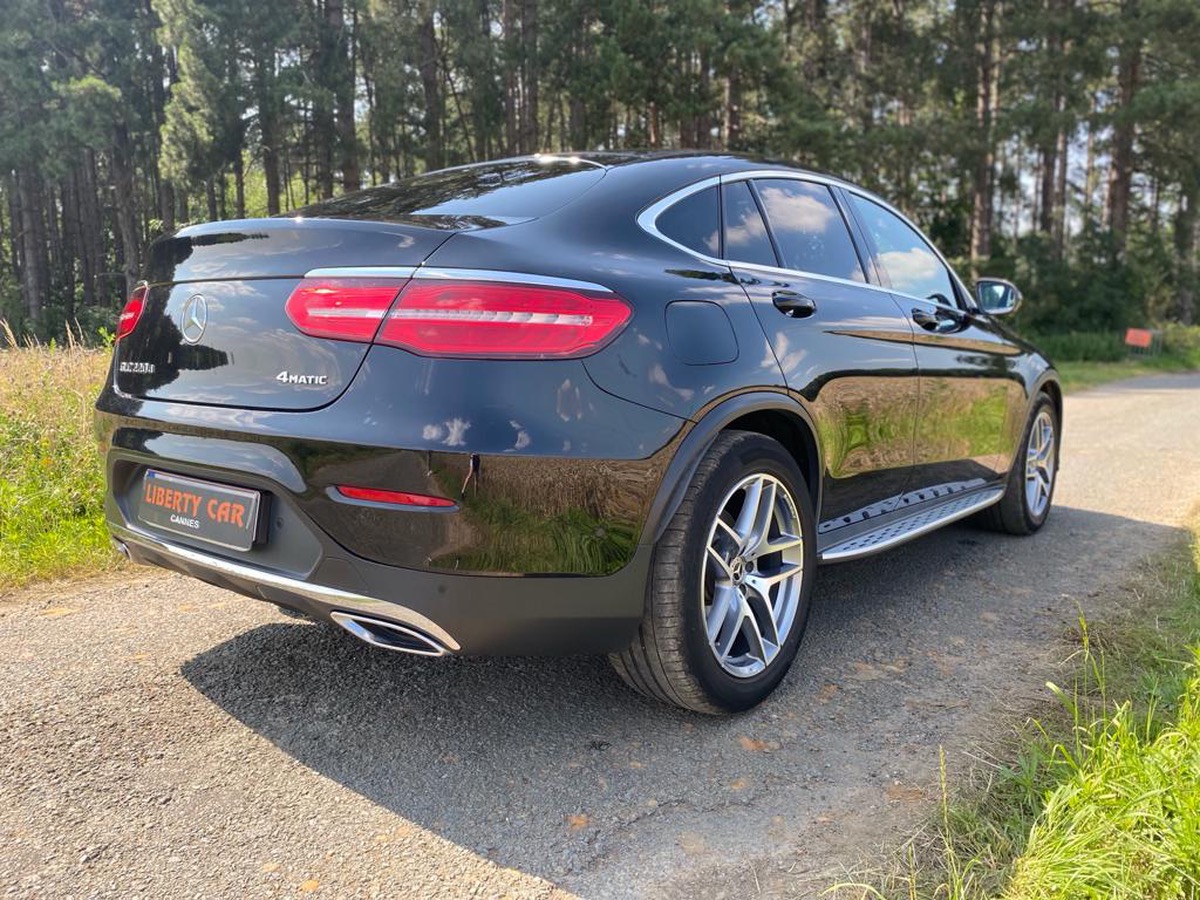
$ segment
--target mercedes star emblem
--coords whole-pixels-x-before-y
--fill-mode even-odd
[[[190,344],[196,344],[201,338],[207,325],[208,315],[207,301],[203,295],[195,294],[186,301],[183,308],[181,322],[181,331],[184,341]]]

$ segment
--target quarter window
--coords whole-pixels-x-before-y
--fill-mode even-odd
[[[947,305],[957,305],[954,299],[956,294],[948,271],[921,235],[900,218],[883,207],[852,192],[850,198],[856,213],[875,244],[878,264],[884,269],[893,289],[912,296],[929,299]]]
[[[740,262],[770,266],[777,266],[778,262],[760,210],[747,181],[730,182],[723,187],[724,217],[724,254],[727,259]]]
[[[755,182],[784,267],[816,274],[857,281],[866,281],[846,223],[828,188],[824,185],[790,179],[763,179]]]
[[[679,201],[659,215],[656,224],[660,233],[674,241],[700,254],[715,257],[720,256],[720,214],[717,188],[711,187],[692,194]]]

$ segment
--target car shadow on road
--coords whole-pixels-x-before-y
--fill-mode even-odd
[[[262,625],[211,648],[185,663],[182,675],[212,702],[310,768],[403,817],[504,866],[576,886],[596,876],[602,860],[632,843],[636,829],[661,829],[661,835],[695,834],[722,848],[722,818],[737,818],[744,833],[723,835],[730,851],[799,838],[807,823],[876,787],[906,759],[936,770],[938,744],[977,729],[989,703],[1025,665],[1012,657],[1056,640],[1097,589],[1181,530],[1078,509],[1058,508],[1041,536],[1016,540],[959,524],[880,557],[823,569],[800,661],[774,699],[747,715],[722,720],[692,715],[647,701],[624,688],[601,658],[424,660],[375,650],[330,626],[285,622]],[[776,834],[779,816],[790,817],[786,837]]]

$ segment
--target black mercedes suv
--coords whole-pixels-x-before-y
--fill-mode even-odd
[[[605,653],[629,685],[659,699],[704,712],[735,712],[759,702],[780,682],[798,652],[818,565],[874,554],[970,514],[1007,533],[1031,534],[1046,520],[1055,484],[1062,400],[1057,375],[1045,358],[999,323],[1021,300],[1015,286],[987,278],[968,291],[931,243],[891,205],[852,184],[790,167],[723,154],[540,155],[439,171],[313,205],[287,216],[190,226],[152,245],[145,278],[121,314],[110,377],[96,405],[108,480],[107,517],[118,548],[136,562],[158,565],[325,620],[376,646],[418,655]]]

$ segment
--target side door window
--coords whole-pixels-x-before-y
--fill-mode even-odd
[[[846,192],[857,216],[875,245],[876,259],[895,291],[948,306],[957,306],[955,290],[949,272],[920,234],[889,210],[855,193]]]
[[[827,186],[793,179],[759,179],[755,184],[772,231],[782,264],[785,268],[861,282],[866,280],[846,223]]]

